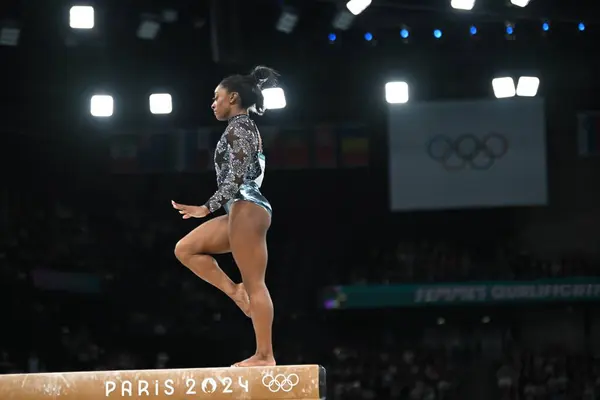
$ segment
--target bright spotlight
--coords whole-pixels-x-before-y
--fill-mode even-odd
[[[94,8],[90,6],[73,6],[70,10],[70,27],[74,29],[90,29],[94,28]]]
[[[518,7],[525,7],[529,4],[530,0],[510,0],[511,4]]]
[[[436,39],[440,39],[442,36],[442,31],[438,29],[435,29],[433,32],[433,34]]]
[[[505,98],[514,97],[516,94],[514,79],[510,77],[502,77],[500,78],[496,78],[492,80],[492,84],[494,92],[496,98]]]
[[[400,36],[404,39],[407,39],[408,38],[410,34],[408,29],[402,29],[400,32]]]
[[[262,91],[264,99],[264,105],[266,109],[282,109],[286,107],[286,100],[284,90],[281,88],[269,88]]]
[[[170,94],[166,93],[158,93],[156,94],[151,94],[149,98],[150,110],[152,114],[170,114],[173,109],[172,102],[172,98]]]
[[[388,82],[385,86],[385,95],[387,103],[392,104],[403,104],[408,102],[409,98],[409,88],[407,82]]]
[[[351,0],[347,2],[346,6],[349,12],[350,11],[355,16],[360,14],[361,13],[371,4],[372,0]]]
[[[523,76],[519,78],[516,91],[517,96],[532,97],[536,96],[540,83],[540,79],[536,77],[531,77]]]
[[[452,8],[462,10],[472,10],[474,6],[475,2],[475,0],[451,0],[451,4]]]
[[[113,115],[114,105],[114,101],[112,96],[106,95],[95,95],[91,97],[90,108],[90,112],[92,116],[97,117],[110,117]]]

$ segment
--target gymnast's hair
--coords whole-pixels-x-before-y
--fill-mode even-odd
[[[274,70],[264,66],[257,66],[247,75],[231,75],[226,78],[219,84],[230,92],[237,92],[240,98],[242,108],[247,109],[259,115],[263,115],[265,111],[264,100],[262,92],[263,89],[277,86],[277,79],[280,75]]]

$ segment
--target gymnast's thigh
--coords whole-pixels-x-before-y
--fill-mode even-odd
[[[230,252],[229,233],[229,215],[223,215],[204,222],[181,239],[176,246],[176,254],[178,251],[190,254],[222,254]]]

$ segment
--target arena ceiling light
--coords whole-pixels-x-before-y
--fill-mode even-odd
[[[535,97],[538,91],[540,83],[540,79],[536,77],[526,76],[521,76],[518,81],[516,92],[517,96],[528,97]]]
[[[16,27],[5,26],[0,29],[0,46],[17,46],[19,41],[20,35],[20,28]]]
[[[136,33],[138,38],[146,40],[154,40],[157,36],[161,28],[160,18],[158,16],[151,14],[143,14],[141,17],[142,20],[139,25]]]
[[[72,6],[70,10],[70,27],[73,29],[90,29],[94,28],[95,23],[94,8],[90,6]]]
[[[290,8],[287,8],[282,11],[280,16],[276,25],[276,29],[281,32],[288,34],[290,34],[295,28],[299,19],[298,15],[295,11]]]
[[[285,93],[282,88],[268,88],[263,90],[262,89],[262,93],[264,98],[264,105],[266,109],[282,109],[286,107],[286,102]]]
[[[518,7],[525,7],[529,4],[530,0],[510,0],[511,4]]]
[[[516,96],[516,90],[514,80],[512,77],[499,77],[501,78],[496,78],[492,80],[492,84],[494,95],[498,98],[508,98]]]
[[[90,106],[90,112],[92,116],[101,118],[112,117],[114,110],[114,100],[112,96],[108,95],[95,95],[91,97]]]
[[[408,83],[400,81],[386,83],[385,88],[385,96],[387,103],[392,104],[403,104],[408,102],[409,98],[409,88]]]
[[[342,9],[336,13],[332,22],[332,25],[334,29],[345,31],[349,29],[353,22],[355,17],[352,13],[344,9]]]
[[[475,2],[475,0],[451,0],[451,7],[455,9],[464,10],[472,10],[474,6]]]
[[[149,104],[151,113],[156,115],[159,114],[171,114],[173,109],[172,102],[172,96],[167,93],[157,93],[155,94],[151,94],[149,98]]]
[[[372,1],[373,0],[349,0],[346,5],[346,8],[355,16],[360,14],[367,8],[368,8]]]
[[[166,9],[162,11],[161,15],[163,22],[171,24],[177,22],[179,18],[179,13],[177,10],[171,9]]]

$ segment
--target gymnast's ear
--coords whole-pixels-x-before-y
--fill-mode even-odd
[[[230,92],[229,95],[229,103],[232,105],[239,101],[240,100],[240,96],[238,92]]]

